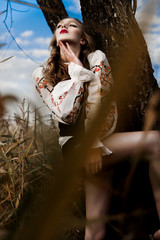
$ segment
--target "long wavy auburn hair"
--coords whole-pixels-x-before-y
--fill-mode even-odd
[[[70,78],[69,74],[68,73],[67,67],[63,60],[61,59],[60,54],[60,49],[58,45],[57,47],[57,43],[55,33],[54,33],[50,43],[49,48],[51,48],[50,56],[47,61],[46,65],[44,66],[43,73],[44,77],[49,84],[53,86],[55,86],[58,82],[66,80]],[[81,45],[81,50],[79,58],[83,64],[84,67],[88,69],[89,69],[89,63],[87,57],[89,53],[95,51],[95,44],[93,39],[87,26],[76,18],[72,18],[79,23],[80,23],[82,31],[81,37],[86,41],[85,45]]]

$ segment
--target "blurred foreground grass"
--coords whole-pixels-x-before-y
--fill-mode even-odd
[[[19,114],[15,113],[14,117],[7,116],[4,100],[1,104],[2,108],[0,120],[0,200],[0,239],[22,239],[23,234],[23,239],[32,233],[31,225],[33,225],[35,230],[37,225],[41,227],[41,221],[43,225],[44,217],[48,222],[50,212],[55,202],[60,200],[57,192],[59,187],[62,192],[62,203],[67,201],[67,212],[59,211],[58,216],[63,227],[60,235],[61,235],[66,239],[80,239],[83,234],[77,226],[77,219],[73,216],[77,216],[84,219],[84,190],[80,180],[78,187],[78,189],[71,191],[71,197],[69,202],[63,190],[63,186],[58,185],[55,182],[55,175],[62,180],[62,185],[65,185],[66,180],[62,170],[67,171],[62,163],[62,155],[60,147],[58,143],[59,131],[56,124],[53,120],[51,114],[48,118],[47,121],[43,122],[43,118],[40,116],[40,112],[31,105],[27,105],[24,98],[23,103],[19,103]],[[11,99],[11,95],[7,100],[16,100],[16,98]]]
[[[30,106],[27,106],[24,99],[19,107],[20,111],[20,115],[15,114],[14,120],[10,117],[6,118],[2,113],[0,120],[0,193],[1,191],[0,200],[0,226],[1,228],[9,226],[11,223],[16,222],[17,213],[23,200],[28,192],[33,192],[38,185],[42,183],[46,176],[53,176],[53,167],[55,158],[61,159],[61,152],[58,143],[57,129],[51,118],[50,120],[50,124],[47,125],[41,122],[40,116],[38,115],[38,111],[35,110],[31,112]],[[47,157],[51,148],[54,153],[52,157],[52,164]],[[30,118],[32,114],[32,121]],[[3,112],[4,110],[4,104],[3,106]]]

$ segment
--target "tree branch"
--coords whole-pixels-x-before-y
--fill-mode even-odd
[[[59,21],[64,18],[68,17],[68,15],[63,4],[61,0],[51,0],[53,1],[47,0],[37,0],[37,2],[39,5],[41,9],[52,32],[54,32],[56,26]],[[51,10],[48,10],[49,9]]]

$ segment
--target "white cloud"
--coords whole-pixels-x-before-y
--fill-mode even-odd
[[[28,95],[28,89],[30,85],[32,82],[32,72],[37,66],[37,64],[36,64],[29,59],[26,58],[21,55],[22,54],[16,55],[16,50],[15,52],[15,57],[5,62],[0,64],[0,81],[1,91],[6,92],[12,92],[12,91],[19,95],[29,96]]]
[[[38,94],[33,83],[32,76],[32,74],[35,68],[36,68],[41,64],[37,64],[26,57],[20,52],[16,53],[18,52],[14,50],[8,50],[8,55],[12,54],[12,55],[16,56],[11,59],[7,61],[0,64],[0,93],[4,95],[7,94],[11,94],[15,96],[21,101],[25,98],[27,100],[29,99],[32,103],[37,105],[37,107],[41,106],[45,106],[43,108],[43,115],[47,114],[48,110],[46,106],[44,105],[42,100]],[[17,104],[13,106],[12,102],[11,104],[12,107],[9,108],[9,114],[13,115],[17,110],[16,109]],[[0,53],[1,55],[1,51],[0,49]]]
[[[138,6],[136,16],[137,21],[144,35],[148,48],[149,53],[151,58],[152,64],[156,69],[156,77],[160,85],[160,82],[160,35],[160,15],[158,12],[158,0],[153,0],[155,1],[149,0],[140,0],[136,2],[138,2]]]
[[[37,49],[39,48],[35,49],[27,51],[27,52],[30,56],[31,54],[33,58],[41,58],[40,61],[43,61],[41,60],[43,57],[45,61],[49,56],[49,51],[46,49]]]
[[[0,42],[6,41],[5,40],[8,35],[7,31],[6,33],[1,34],[0,37]]]
[[[37,94],[35,90],[33,85],[32,74],[35,68],[37,67],[48,58],[49,54],[48,50],[34,49],[26,51],[27,54],[35,59],[36,58],[40,63],[38,64],[34,62],[30,59],[25,56],[21,51],[12,50],[8,50],[6,55],[5,58],[9,56],[14,56],[14,57],[7,61],[0,64],[0,92],[1,90],[4,94],[7,93],[11,93],[15,95],[19,98],[21,99],[26,98],[34,99],[34,95]],[[0,56],[2,51],[3,50],[0,50]]]
[[[160,35],[157,33],[153,33],[149,32],[149,33],[144,34],[145,39],[147,43],[148,49],[151,59],[152,65],[153,65],[155,69],[155,73],[157,81],[158,81],[160,87]]]
[[[52,38],[48,38],[40,37],[39,38],[35,38],[34,41],[35,44],[40,45],[44,47],[46,46],[47,49],[50,43],[51,39]]]
[[[21,38],[17,38],[15,39],[18,44],[22,46],[27,46],[31,44],[31,41],[22,39]]]
[[[18,88],[18,83],[10,81],[5,82],[7,81],[2,79],[0,82],[1,88],[1,90],[2,92],[6,90],[6,89],[15,90]]]
[[[41,49],[43,48],[48,49],[51,39],[52,38],[47,37],[47,38],[44,37],[40,37],[32,39],[28,39],[20,37],[18,37],[15,39],[18,44],[22,47],[31,47],[35,46],[35,45],[40,47]]]
[[[72,2],[70,6],[67,7],[67,10],[75,13],[80,13],[81,11],[80,1],[78,0],[74,0],[70,1]]]
[[[160,16],[159,18],[159,25],[157,24],[153,25],[151,29],[150,28],[150,32],[154,32],[152,33],[159,32],[160,34]]]
[[[160,66],[160,35],[155,33],[148,33],[144,35],[144,36],[146,40],[149,51],[151,55],[152,62],[155,64],[159,64]]]
[[[9,50],[5,51],[2,49],[4,48],[0,49],[0,61],[2,61],[7,58],[12,56],[12,58],[5,62],[8,64],[4,64],[3,62],[3,67],[2,71],[11,67],[10,65],[15,61],[15,57],[17,59],[21,59],[27,61],[32,61],[28,58],[30,57],[33,61],[35,61],[40,64],[45,61],[49,56],[50,51],[49,51],[47,47],[41,49],[37,47],[32,49],[27,50],[27,49],[23,52],[19,50],[7,49]],[[0,63],[0,69],[1,67],[2,63],[1,65]],[[28,55],[29,57],[25,56]],[[26,55],[24,53],[25,51]]]
[[[141,0],[137,1],[137,11],[143,6],[144,2],[144,0]]]
[[[160,35],[157,33],[152,33],[148,32],[150,33],[146,33],[144,36],[147,42],[152,50],[158,47],[159,45],[160,47]]]
[[[33,36],[34,32],[31,30],[27,30],[25,31],[20,34],[21,37],[25,38]]]
[[[158,0],[154,0],[154,4],[152,0],[148,0],[148,1],[141,0],[140,4],[137,9],[136,16],[137,22],[138,20],[139,25],[143,32],[147,32],[154,24],[159,24],[159,21],[160,19],[157,12],[158,6]]]
[[[155,14],[155,16],[153,24],[155,24],[160,25],[160,16],[158,15],[158,11],[156,16]]]

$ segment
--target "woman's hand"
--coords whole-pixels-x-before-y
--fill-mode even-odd
[[[68,43],[66,41],[66,45],[61,41],[59,41],[58,45],[60,48],[65,57],[66,57],[67,61],[67,62],[71,63],[69,62],[73,62],[81,66],[83,66],[82,62],[81,62],[77,56],[75,54]]]
[[[89,175],[91,175],[96,173],[102,170],[102,161],[101,150],[98,148],[93,148],[92,150],[91,148],[87,156],[85,165],[86,173]]]

